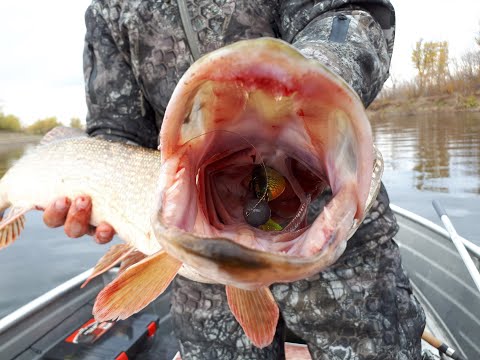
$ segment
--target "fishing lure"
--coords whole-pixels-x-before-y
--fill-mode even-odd
[[[284,191],[286,187],[286,180],[282,175],[272,168],[261,165],[257,165],[252,172],[252,178],[250,182],[250,187],[253,191],[257,199],[248,200],[245,204],[244,209],[244,216],[247,223],[252,226],[257,227],[265,231],[281,231],[283,227],[271,219],[271,210],[268,204],[268,202],[278,198]]]
[[[272,168],[260,165],[259,165],[254,168],[252,175],[251,186],[254,191],[257,198],[260,199],[266,197],[266,201],[271,201],[279,197],[284,191],[286,187],[286,181],[284,177],[278,172]]]

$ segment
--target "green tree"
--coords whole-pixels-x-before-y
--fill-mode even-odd
[[[8,131],[19,132],[23,129],[22,128],[19,118],[15,116],[10,114],[6,115],[2,112],[0,112],[0,131]]]
[[[34,123],[26,128],[27,132],[33,134],[38,134],[42,135],[47,133],[49,131],[57,126],[58,126],[62,125],[58,121],[56,117],[51,117],[39,120],[38,120]]]
[[[77,117],[72,117],[70,121],[70,127],[79,129],[83,129],[84,128],[82,122],[81,124],[81,120]]]

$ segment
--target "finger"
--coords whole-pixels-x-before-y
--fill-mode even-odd
[[[69,237],[76,238],[80,237],[88,233],[89,229],[89,225],[91,214],[92,205],[90,197],[86,196],[80,196],[75,199],[70,208],[67,215],[64,228],[65,232]]]
[[[88,235],[93,236],[94,236],[96,231],[96,227],[92,225],[89,225],[89,227],[87,233]]]
[[[115,231],[112,226],[111,227],[108,223],[102,222],[97,227],[95,233],[95,241],[100,244],[104,244],[110,242],[115,234]]]
[[[43,214],[43,220],[45,224],[49,227],[58,227],[64,225],[69,209],[71,205],[71,200],[66,197],[62,197],[57,199],[46,208]]]

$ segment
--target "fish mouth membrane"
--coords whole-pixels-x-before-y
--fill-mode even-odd
[[[291,281],[311,275],[329,266],[343,253],[347,241],[363,218],[371,185],[374,160],[371,132],[362,104],[354,92],[338,77],[316,62],[300,57],[288,46],[269,39],[259,45],[255,56],[246,58],[239,46],[215,59],[215,54],[185,74],[173,97],[178,100],[167,110],[161,135],[163,170],[157,222],[156,235],[166,250],[197,271],[221,282],[246,288],[266,285],[281,281]],[[271,58],[271,44],[281,49]],[[227,61],[235,61],[236,68],[225,68]]]

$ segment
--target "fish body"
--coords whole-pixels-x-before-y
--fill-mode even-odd
[[[280,312],[268,287],[274,283],[303,279],[327,268],[343,253],[348,239],[353,235],[378,193],[383,166],[381,155],[373,145],[370,126],[360,99],[343,80],[316,61],[307,59],[291,46],[280,40],[264,38],[239,42],[208,54],[196,62],[181,78],[167,107],[160,135],[159,151],[82,136],[69,130],[53,130],[36,149],[19,160],[0,181],[0,210],[13,207],[0,223],[0,247],[7,245],[17,238],[24,223],[23,214],[28,210],[45,207],[59,196],[89,195],[92,199],[92,226],[104,221],[112,225],[126,244],[112,247],[98,263],[90,278],[100,274],[122,261],[119,277],[101,291],[94,306],[95,317],[99,320],[123,319],[140,310],[162,293],[177,273],[196,281],[224,284],[230,309],[252,342],[259,347],[266,346],[272,341]],[[258,199],[260,189],[268,192],[267,219],[277,226],[257,227],[246,221],[245,204]],[[330,199],[312,224],[305,218],[310,202],[327,194]],[[277,180],[266,186],[251,186],[252,179],[269,179],[273,175]],[[264,177],[258,170],[265,169]]]
[[[64,128],[57,128],[49,135],[53,140],[42,143],[17,161],[0,181],[0,209],[4,210],[11,205],[18,209],[27,210],[46,207],[55,199],[61,196],[72,198],[85,194],[92,198],[92,210],[91,225],[97,225],[103,220],[113,225],[117,233],[124,241],[148,255],[161,250],[161,246],[150,234],[150,215],[154,208],[154,197],[156,184],[160,173],[160,151],[88,137],[72,129]]]

